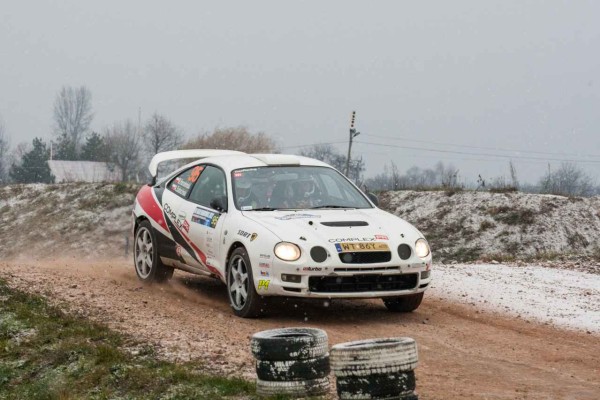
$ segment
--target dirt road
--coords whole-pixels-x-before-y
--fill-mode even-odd
[[[311,326],[323,328],[329,333],[331,344],[366,338],[392,336],[412,336],[419,344],[420,362],[417,372],[418,391],[422,399],[600,399],[600,338],[595,334],[571,332],[480,311],[470,306],[457,304],[429,296],[416,312],[406,315],[388,313],[380,301],[335,301],[328,305],[293,300],[274,306],[269,318],[254,320],[238,319],[231,314],[223,285],[214,280],[178,273],[169,285],[145,287],[138,282],[129,260],[83,262],[56,260],[32,264],[13,262],[0,264],[0,277],[6,278],[12,286],[43,294],[73,311],[106,323],[110,326],[154,345],[167,357],[180,360],[199,359],[209,368],[217,372],[253,378],[252,361],[248,350],[249,338],[255,331],[286,326]]]

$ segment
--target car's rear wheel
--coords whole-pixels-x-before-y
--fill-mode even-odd
[[[158,254],[158,249],[155,236],[154,231],[149,221],[142,221],[139,225],[135,235],[134,248],[134,261],[136,273],[139,279],[145,283],[160,282],[168,281],[173,275],[174,269],[163,264]]]
[[[382,299],[385,305],[390,311],[397,312],[411,312],[417,309],[420,305],[424,296],[424,292],[420,293],[398,297],[384,298]]]
[[[246,249],[241,246],[233,251],[228,262],[227,275],[227,284],[228,294],[231,306],[235,315],[244,318],[252,318],[262,316],[266,311],[266,300],[256,292],[253,278],[251,264]]]

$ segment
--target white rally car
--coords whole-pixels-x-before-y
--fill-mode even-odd
[[[401,219],[376,207],[376,196],[364,194],[342,174],[323,162],[301,156],[273,154],[251,154],[222,150],[182,150],[156,154],[149,166],[154,182],[141,188],[136,198],[133,212],[134,260],[137,276],[144,282],[165,281],[172,277],[174,268],[215,277],[226,284],[232,309],[239,317],[256,317],[266,310],[264,303],[272,296],[289,296],[326,299],[341,298],[381,298],[391,311],[410,312],[418,307],[431,280],[430,272],[432,257],[427,241],[415,227]],[[165,160],[197,159],[156,182],[158,164]]]

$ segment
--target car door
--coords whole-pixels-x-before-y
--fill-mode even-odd
[[[199,171],[196,167],[192,167],[179,174],[166,183],[161,198],[161,202],[165,217],[165,221],[172,236],[172,240],[159,240],[159,254],[163,257],[199,268],[199,262],[195,261],[193,248],[189,243],[189,222],[179,211],[189,195],[192,187],[199,175]]]
[[[203,265],[213,274],[221,276],[222,267],[219,262],[221,249],[220,239],[227,214],[227,200],[226,177],[224,171],[215,165],[200,165],[201,173],[191,190],[187,200],[183,203],[179,210],[179,215],[189,221],[189,237],[194,246]]]

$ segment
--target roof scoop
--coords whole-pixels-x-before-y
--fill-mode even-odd
[[[351,227],[366,226],[370,225],[365,221],[333,221],[331,222],[321,222],[322,225],[332,227]]]

